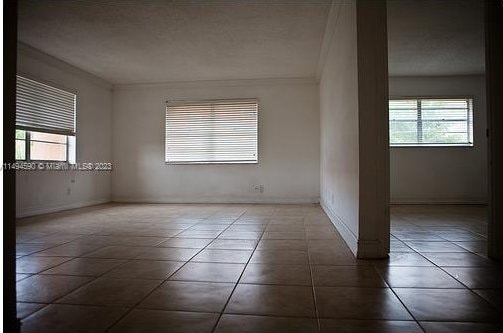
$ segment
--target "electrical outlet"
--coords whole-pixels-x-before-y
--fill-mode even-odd
[[[264,192],[264,185],[257,184],[259,185],[254,185],[254,191],[262,193]]]
[[[71,189],[69,186],[67,189],[67,195],[71,195]]]

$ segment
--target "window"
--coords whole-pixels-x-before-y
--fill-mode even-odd
[[[76,95],[71,93],[22,76],[17,76],[16,95],[16,159],[23,161],[57,161],[75,163],[75,129]]]
[[[437,98],[412,98],[410,99],[394,99],[389,101],[389,112],[390,146],[473,146],[473,100],[469,98],[443,99]]]
[[[241,99],[239,100],[227,100],[192,102],[168,102],[166,110],[166,150],[165,161],[170,164],[225,163],[258,163],[257,138],[258,104],[256,100]]]

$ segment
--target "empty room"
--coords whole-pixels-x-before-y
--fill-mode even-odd
[[[226,333],[343,332],[374,333],[503,332],[503,302],[502,125],[502,1],[492,0],[187,0],[19,0],[4,4],[4,66],[3,191],[4,205],[3,324],[5,332],[40,333],[102,332],[129,333]]]

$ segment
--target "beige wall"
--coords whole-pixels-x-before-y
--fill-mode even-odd
[[[27,47],[20,46],[18,50],[18,73],[36,79],[74,90],[77,94],[77,162],[111,162],[111,89],[108,84],[76,68]],[[40,214],[72,208],[80,207],[110,201],[111,195],[111,173],[107,172],[33,171],[17,171],[16,176],[16,213],[18,217]]]
[[[333,4],[326,33],[331,36],[330,45],[327,49],[326,61],[321,72],[320,93],[321,139],[321,204],[353,252],[360,258],[370,258],[385,257],[389,249],[389,167],[387,109],[387,71],[386,7],[384,1],[346,1]]]
[[[262,80],[224,81],[159,85],[146,85],[116,86],[113,95],[113,151],[115,168],[113,174],[113,200],[128,202],[217,202],[314,203],[319,201],[319,102],[318,87],[314,79],[286,80]],[[257,98],[259,102],[259,164],[241,165],[166,165],[164,160],[165,106],[166,100],[192,100],[221,98]],[[254,185],[264,185],[263,194],[254,190]]]
[[[487,120],[485,85],[485,76],[458,76],[456,77],[398,77],[390,78],[390,97],[411,96],[438,96],[442,97],[455,96],[472,96],[474,100],[474,147],[427,147],[391,148],[390,156],[391,170],[391,203],[487,203],[487,140],[486,136]]]
[[[321,189],[321,203],[341,233],[352,250],[356,253],[359,229],[359,146],[358,123],[358,81],[357,58],[356,21],[356,5],[353,1],[343,5],[332,5],[331,17],[338,18],[333,27],[327,26],[334,32],[326,31],[332,35],[326,58],[326,62],[321,73],[320,88],[321,155],[320,177]]]
[[[360,210],[359,223],[358,258],[385,258],[389,251],[390,230],[389,199],[390,193],[389,166],[388,73],[386,0],[357,0],[358,82],[359,102],[359,137],[360,193],[359,200]]]

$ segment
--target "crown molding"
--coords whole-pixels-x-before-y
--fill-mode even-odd
[[[276,78],[254,79],[217,80],[184,81],[177,81],[153,83],[123,84],[119,84],[113,85],[113,90],[119,90],[154,89],[168,89],[189,88],[208,87],[231,86],[254,86],[261,85],[259,86],[268,85],[317,85],[318,83],[315,77],[294,77],[290,78]]]
[[[135,83],[113,84],[93,74],[43,52],[25,43],[18,42],[17,49],[18,54],[28,57],[36,59],[54,67],[58,68],[66,72],[69,72],[105,88],[112,90],[160,89],[168,89],[187,88],[229,86],[286,85],[317,85],[319,81],[314,77],[269,78],[251,79],[214,80],[182,81],[173,81],[145,83]]]
[[[43,62],[51,66],[55,67],[59,69],[76,75],[102,87],[111,90],[113,85],[107,81],[93,74],[83,70],[77,67],[59,59],[52,56],[29,45],[18,41],[17,48],[18,55],[20,54],[24,56],[32,58]]]
[[[316,79],[318,83],[321,78],[322,72],[325,65],[326,61],[336,29],[336,28],[343,3],[344,5],[344,1],[337,1],[333,0],[330,8],[325,29],[316,72]]]

